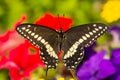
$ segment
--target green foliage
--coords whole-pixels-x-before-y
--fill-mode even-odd
[[[55,15],[60,14],[58,15],[63,15],[63,14],[68,17],[71,17],[73,19],[74,25],[82,24],[87,23],[93,22],[97,22],[101,21],[100,13],[100,9],[102,8],[96,9],[95,10],[96,6],[94,5],[99,4],[103,3],[101,2],[103,1],[86,0],[35,0],[37,1],[33,0],[12,0],[14,1],[6,0],[1,0],[0,3],[0,29],[4,29],[5,30],[9,28],[12,28],[15,22],[20,19],[20,17],[24,14],[26,14],[28,18],[27,21],[27,22],[32,23],[38,18],[43,15],[47,12],[51,13]]]
[[[46,74],[46,69],[38,68],[36,70],[35,69],[31,75],[31,79],[36,80],[41,79],[39,78],[44,78],[46,80],[50,80],[50,79],[55,77],[57,74],[57,70],[55,69],[49,69],[47,73],[47,77]]]

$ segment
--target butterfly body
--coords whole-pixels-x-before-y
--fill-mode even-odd
[[[60,28],[59,31],[57,31],[59,35],[58,36],[59,45],[60,49],[58,50],[62,51],[62,44],[64,36],[63,38],[63,34],[64,35],[62,28]]]
[[[30,41],[31,43],[39,48],[40,48],[40,55],[42,59],[47,66],[47,69],[54,68],[56,68],[57,64],[58,64],[59,58],[57,53],[61,51],[65,52],[64,53],[63,58],[64,65],[65,65],[67,69],[73,69],[75,70],[78,65],[82,60],[84,55],[84,47],[87,47],[91,45],[95,40],[106,32],[108,28],[108,26],[104,24],[99,23],[83,24],[85,25],[76,26],[64,32],[63,31],[61,27],[60,30],[57,31],[46,26],[38,25],[34,24],[30,24],[28,23],[26,24],[22,24],[16,27],[17,32]]]

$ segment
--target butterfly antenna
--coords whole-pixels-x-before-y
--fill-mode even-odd
[[[58,21],[60,24],[60,18],[58,13]]]
[[[59,21],[59,14],[57,14],[58,18],[58,23]],[[54,26],[54,27],[58,26],[57,22]]]
[[[65,15],[66,14],[63,14],[63,18]]]
[[[59,19],[59,14],[57,14],[57,15]]]
[[[62,22],[64,21],[60,21],[60,17],[58,13],[58,25],[60,25],[61,30],[62,28]],[[63,17],[64,19],[64,15],[63,13]]]

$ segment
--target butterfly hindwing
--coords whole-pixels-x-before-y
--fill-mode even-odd
[[[51,68],[55,69],[58,63],[58,57],[55,53],[54,51],[49,53],[48,51],[47,53],[47,50],[45,46],[43,46],[42,48],[41,46],[41,51],[40,55],[42,59],[47,66],[46,74],[47,76],[47,74],[48,69],[52,69]],[[54,57],[53,58],[53,56],[54,56]]]
[[[104,33],[106,32],[108,27],[104,24],[98,23],[95,23],[91,24],[87,24],[74,27],[66,31],[63,36],[64,36],[63,42],[62,45],[62,50],[64,51],[64,55],[63,59],[67,60],[66,61],[66,62],[70,60],[72,61],[72,59],[75,55],[79,54],[78,51],[79,53],[79,49],[82,50],[79,48],[83,48],[86,47],[90,45],[99,37]],[[65,64],[68,65],[68,63]],[[78,58],[77,56],[76,58]]]
[[[34,45],[41,49],[41,53],[40,54],[42,58],[42,59],[47,66],[47,68],[55,68],[58,61],[58,57],[56,53],[58,52],[58,46],[59,48],[58,44],[58,40],[57,37],[58,39],[58,34],[55,30],[48,28],[47,27],[33,24],[23,24],[21,25],[20,25],[16,28],[17,32],[27,39]]]
[[[84,51],[83,47],[79,46],[78,47],[75,51],[75,48],[73,52],[68,51],[68,52],[69,53],[65,54],[63,61],[65,65],[67,68],[67,69],[71,69],[75,70],[78,65],[82,60],[84,56]]]

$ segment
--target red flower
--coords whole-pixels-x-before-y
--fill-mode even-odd
[[[38,67],[39,66],[44,67],[44,65],[41,59],[40,58],[39,54],[39,50],[40,49],[36,48],[30,44],[26,41],[26,42],[20,45],[11,51],[9,57],[9,61],[14,62],[14,64],[18,67],[14,67],[14,65],[10,70],[10,75],[13,79],[14,80],[18,80],[24,77],[29,77],[31,71]]]

